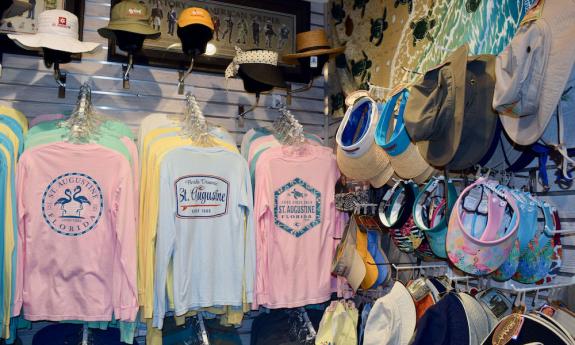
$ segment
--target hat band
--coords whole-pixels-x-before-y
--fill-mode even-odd
[[[317,45],[319,46],[314,46],[301,49],[297,49],[297,53],[305,53],[311,51],[327,49],[331,49],[332,48],[328,45],[320,45],[322,46]]]

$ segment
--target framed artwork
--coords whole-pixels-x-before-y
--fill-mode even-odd
[[[33,8],[19,16],[8,18],[4,18],[0,19],[0,53],[12,53],[30,55],[39,55],[39,52],[26,50],[18,46],[6,36],[10,33],[27,33],[32,34],[36,32],[36,23],[38,14],[46,10],[59,9],[63,9],[73,13],[79,18],[79,37],[82,41],[83,28],[84,6],[84,0],[27,0]],[[78,54],[74,57],[80,57],[81,54]]]
[[[189,7],[200,7],[209,11],[215,26],[213,38],[210,42],[216,49],[216,53],[211,56],[202,56],[194,61],[194,70],[213,72],[223,72],[234,56],[236,45],[244,50],[258,48],[276,51],[281,55],[294,52],[296,43],[295,38],[297,33],[309,30],[310,24],[310,3],[300,0],[219,0],[215,1],[197,0],[143,0],[150,9],[152,25],[161,31],[161,37],[156,40],[149,39],[145,41],[142,51],[134,57],[135,63],[174,68],[185,69],[189,63],[188,59],[181,51],[180,47],[170,48],[181,42],[177,35],[177,19],[182,10]],[[109,61],[125,61],[125,54],[110,39],[109,46]],[[286,66],[287,75],[295,77],[297,73],[296,68]],[[119,1],[114,0],[113,5]]]

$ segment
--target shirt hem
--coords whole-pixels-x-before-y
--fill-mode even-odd
[[[310,299],[299,301],[294,302],[278,303],[268,303],[266,302],[258,303],[258,305],[271,309],[288,308],[295,308],[304,306],[312,304],[316,304],[325,302],[331,299],[331,293],[326,296]]]
[[[51,315],[45,314],[34,314],[24,313],[24,319],[30,321],[69,321],[74,320],[89,321],[87,322],[94,321],[108,321],[108,322],[112,320],[112,313],[105,315],[85,316],[87,315],[59,315],[49,314]]]

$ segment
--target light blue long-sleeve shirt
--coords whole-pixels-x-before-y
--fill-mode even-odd
[[[169,260],[173,257],[175,314],[180,315],[197,308],[213,306],[243,306],[244,285],[248,304],[253,301],[253,289],[255,273],[255,235],[253,219],[253,198],[248,165],[241,155],[222,148],[179,147],[166,154],[160,166],[160,202],[156,244],[156,266],[153,326],[161,328],[166,310],[166,285]]]

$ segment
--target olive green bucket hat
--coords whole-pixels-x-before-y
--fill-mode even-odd
[[[110,39],[115,38],[115,31],[123,31],[130,32],[147,36],[146,38],[156,39],[162,34],[150,25],[150,13],[148,9],[144,4],[137,2],[128,0],[117,3],[112,9],[110,22],[106,27],[98,29],[98,33],[103,37]]]

